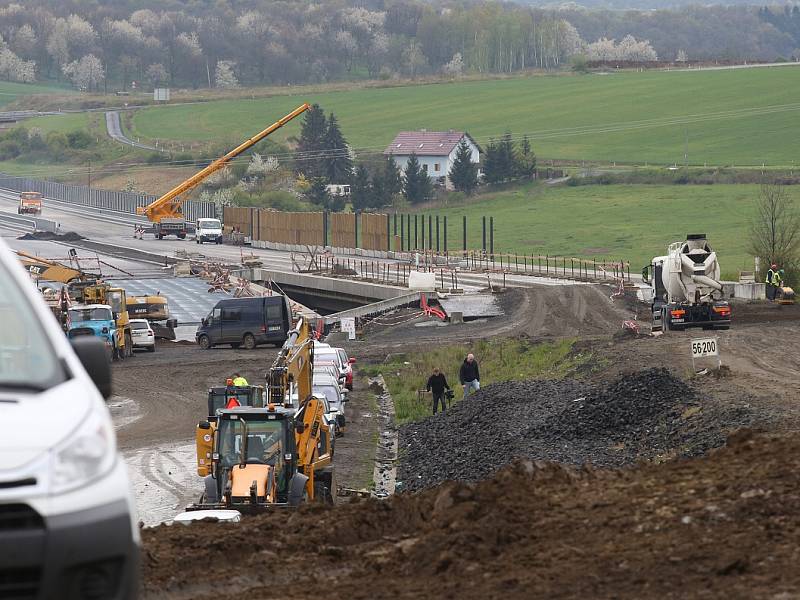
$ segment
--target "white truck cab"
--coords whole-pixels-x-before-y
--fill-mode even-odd
[[[213,242],[217,244],[221,244],[223,235],[222,228],[222,224],[220,220],[215,218],[200,218],[196,220],[195,233],[195,239],[198,244],[201,244],[205,242]]]
[[[139,533],[126,465],[118,453],[114,428],[104,398],[111,395],[111,369],[102,339],[87,334],[69,341],[20,264],[0,239],[0,367],[0,419],[6,425],[0,440],[0,550],[0,592],[0,597],[43,599],[74,599],[90,597],[114,599],[135,599],[138,587]]]

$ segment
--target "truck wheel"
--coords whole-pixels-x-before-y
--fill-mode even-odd
[[[324,483],[320,482],[315,482],[314,487],[314,501],[317,503],[329,505],[333,505],[333,497],[330,490]]]
[[[243,336],[243,344],[246,349],[251,350],[256,347],[256,341],[253,335],[248,333]]]
[[[186,238],[186,234],[184,233],[182,234],[178,234],[178,238],[182,240]]]
[[[211,345],[210,340],[207,335],[203,335],[199,337],[198,341],[198,345],[199,345],[201,349],[207,350],[211,348]]]
[[[158,240],[162,240],[163,238],[163,234],[159,233],[155,235]]]
[[[199,238],[196,238],[196,242],[197,244],[201,244],[201,240],[200,242]]]
[[[151,353],[156,351],[156,347],[155,344],[153,345],[148,347],[148,352],[152,352]]]
[[[714,328],[714,329],[719,330],[728,330],[730,329],[730,325],[720,325],[715,327]]]

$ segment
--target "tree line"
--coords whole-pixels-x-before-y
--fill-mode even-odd
[[[0,10],[0,77],[15,81],[65,80],[82,90],[128,89],[133,83],[146,88],[161,86],[230,88],[245,85],[321,82],[346,79],[412,77],[435,74],[457,77],[466,73],[507,73],[530,68],[560,68],[574,56],[602,57],[629,60],[677,59],[681,51],[688,60],[722,58],[772,59],[791,55],[798,45],[794,12],[784,15],[749,7],[714,6],[652,11],[615,11],[574,9],[547,9],[497,2],[455,4],[401,0],[370,0],[349,4],[344,0],[309,1],[188,2],[183,0],[98,2],[85,0],[65,0],[54,5],[50,0],[27,0],[23,3],[5,3]]]

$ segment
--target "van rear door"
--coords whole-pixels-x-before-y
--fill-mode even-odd
[[[284,309],[283,297],[274,297],[266,300],[265,307],[265,313],[266,335],[269,342],[283,342],[286,337],[287,330],[285,326]]]

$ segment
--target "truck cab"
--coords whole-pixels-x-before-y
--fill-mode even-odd
[[[40,192],[28,191],[20,192],[20,196],[18,210],[18,214],[31,214],[40,215],[42,210],[42,195]]]
[[[212,242],[218,244],[222,244],[223,239],[222,224],[220,220],[215,218],[201,218],[196,221],[195,232],[195,239],[196,243],[201,244],[205,242]]]
[[[102,304],[92,304],[88,305],[78,305],[70,308],[68,312],[69,321],[68,337],[73,338],[83,335],[95,336],[103,339],[110,356],[116,356],[117,336],[116,324],[111,306]]]

